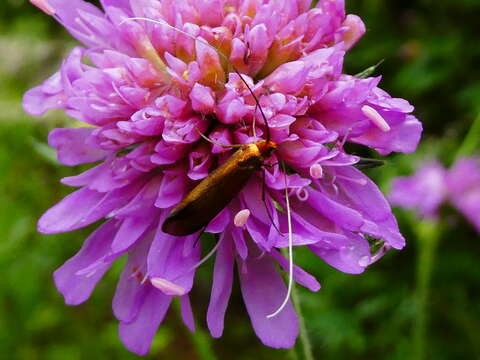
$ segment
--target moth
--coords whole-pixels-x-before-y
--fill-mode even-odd
[[[242,145],[227,161],[205,178],[185,196],[181,202],[174,207],[162,225],[162,231],[171,235],[182,236],[188,235],[196,232],[207,226],[210,221],[223,209],[227,206],[230,202],[244,187],[255,171],[260,170],[265,160],[270,157],[276,149],[276,143],[267,139],[258,141],[254,143]]]

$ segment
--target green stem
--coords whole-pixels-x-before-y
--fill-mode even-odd
[[[295,283],[293,283],[292,288],[291,294],[293,305],[296,310],[298,316],[299,322],[299,334],[302,350],[303,356],[305,360],[314,360],[314,358],[311,344],[305,324],[304,318],[302,312],[301,305],[301,301],[296,288]],[[294,348],[290,353],[290,356],[294,359],[298,359],[297,353]],[[288,255],[286,249],[282,249],[282,254],[287,257]]]
[[[205,334],[203,330],[197,327],[196,332],[191,334],[191,338],[194,345],[201,360],[216,360],[217,358],[212,348],[209,336]]]
[[[288,357],[291,360],[299,360],[295,347],[293,347],[287,351]]]
[[[479,113],[470,128],[464,140],[458,149],[455,158],[457,159],[462,156],[467,156],[472,155],[474,151],[479,149],[480,141],[480,115]]]
[[[434,266],[435,256],[440,235],[439,224],[425,220],[416,225],[417,237],[417,242],[419,247],[417,260],[416,279],[415,315],[413,333],[413,351],[415,360],[422,360],[426,359],[428,330],[428,322],[429,320],[428,313],[430,302],[430,285]]]
[[[190,335],[193,345],[196,350],[196,352],[201,360],[218,360],[213,350],[210,337],[206,334],[204,330],[197,326],[196,325],[196,329],[195,333],[188,331]],[[173,303],[179,317],[181,318],[181,314],[180,303],[179,301],[174,301]]]
[[[303,355],[306,360],[314,360],[313,352],[312,347],[305,324],[305,321],[302,313],[301,306],[301,301],[294,283],[292,290],[292,298],[293,304],[297,312],[299,320],[299,333],[300,339],[302,346],[303,351]]]

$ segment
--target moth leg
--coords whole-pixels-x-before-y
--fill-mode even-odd
[[[275,223],[271,214],[268,206],[266,200],[266,187],[265,176],[265,172],[266,171],[262,170],[262,200],[264,204],[267,214],[272,224],[278,233],[282,236],[284,236],[284,234],[280,231],[278,227]]]

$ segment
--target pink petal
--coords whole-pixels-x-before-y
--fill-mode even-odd
[[[54,147],[57,151],[58,160],[63,164],[72,166],[87,163],[94,162],[105,158],[108,153],[104,150],[93,147],[87,140],[95,129],[84,127],[82,128],[61,128],[52,130],[49,135],[48,140],[50,146]]]
[[[68,305],[77,305],[87,300],[98,282],[109,268],[112,262],[107,262],[98,268],[93,274],[77,275],[77,272],[87,267],[99,259],[108,254],[111,242],[116,232],[118,222],[111,220],[100,227],[93,233],[89,237],[84,243],[80,251],[54,272],[54,279],[57,289],[63,294],[65,301]]]
[[[348,29],[343,33],[342,37],[344,42],[344,50],[348,50],[354,46],[358,41],[365,33],[366,29],[365,25],[361,19],[361,18],[356,15],[349,14],[345,19],[342,25]]]
[[[47,0],[30,0],[31,3],[39,8],[46,13],[46,14],[51,16],[55,14],[55,8],[50,5]]]
[[[227,235],[223,235],[222,243],[220,245],[217,251],[214,270],[211,296],[207,314],[207,322],[211,335],[216,338],[220,337],[222,335],[224,326],[224,318],[232,288],[233,278],[234,253],[232,247],[231,237]]]
[[[146,264],[146,258],[151,242],[151,236],[146,237],[129,252],[128,259],[116,288],[115,295],[113,299],[112,306],[115,317],[122,322],[129,323],[135,318],[138,313],[147,293],[151,287],[146,283],[143,282],[145,276]]]
[[[190,295],[180,296],[181,313],[182,319],[183,321],[191,332],[195,332],[195,323],[192,309],[189,296]]]
[[[54,233],[65,232],[84,227],[108,215],[111,211],[124,205],[134,194],[138,189],[137,184],[132,184],[123,188],[114,190],[108,193],[101,193],[87,188],[83,188],[74,192],[66,197],[57,204],[44,213],[38,222],[38,231],[44,233]]]
[[[312,291],[319,291],[321,287],[320,283],[315,279],[315,277],[308,273],[300,267],[294,264],[294,270],[293,272],[294,280],[298,283]],[[277,261],[284,271],[288,271],[288,260],[282,254],[275,250],[271,251],[271,256]]]
[[[192,102],[192,107],[195,111],[206,114],[210,113],[213,111],[215,104],[215,99],[214,94],[210,88],[197,83],[195,83],[189,95]]]
[[[255,258],[246,258],[244,269],[239,262],[240,281],[243,298],[255,332],[263,344],[275,348],[292,348],[298,335],[298,320],[291,302],[275,317],[267,319],[267,315],[271,314],[276,311],[283,301],[287,290],[282,278],[275,268],[273,262],[269,257]]]
[[[119,334],[122,341],[129,350],[139,355],[146,355],[149,351],[152,340],[160,324],[163,320],[170,305],[171,301],[171,297],[164,295],[158,290],[150,286],[149,291],[145,294],[145,298],[135,319],[129,323],[121,322],[119,326]]]

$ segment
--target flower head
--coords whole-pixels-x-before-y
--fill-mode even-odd
[[[24,95],[24,108],[36,116],[56,107],[89,126],[51,131],[48,143],[57,150],[59,161],[67,165],[98,163],[84,173],[61,180],[65,185],[81,187],[45,213],[39,221],[39,231],[46,233],[66,232],[103,220],[98,229],[87,239],[81,251],[55,272],[55,283],[69,305],[84,302],[115,259],[128,253],[128,259],[113,301],[113,312],[120,322],[120,336],[129,350],[144,355],[174,296],[180,298],[184,323],[193,331],[193,320],[189,297],[196,268],[202,263],[199,233],[180,237],[163,233],[162,225],[172,209],[203,179],[231,157],[235,150],[225,145],[255,143],[261,139],[275,141],[277,150],[264,163],[263,169],[254,173],[231,201],[208,225],[204,231],[218,234],[219,241],[211,251],[216,257],[207,323],[213,337],[220,337],[232,287],[234,267],[238,268],[242,293],[254,330],[264,344],[274,347],[292,347],[298,332],[298,322],[290,301],[284,302],[288,291],[274,264],[286,270],[292,267],[279,250],[289,246],[306,246],[331,266],[348,273],[360,273],[390,248],[401,249],[405,245],[389,205],[375,184],[354,166],[360,159],[345,152],[343,145],[348,141],[374,148],[382,154],[414,151],[420,138],[421,124],[412,114],[413,108],[406,100],[393,98],[377,87],[381,77],[361,79],[342,73],[344,53],[363,35],[365,28],[359,17],[345,14],[343,0],[322,0],[312,9],[309,0],[226,0],[102,1],[102,10],[84,1],[42,0],[34,3],[59,21],[84,45],[73,49],[56,74]],[[293,280],[315,292],[321,287],[315,278],[293,265]],[[384,245],[381,252],[371,254],[369,238],[381,239]]]
[[[447,195],[447,189],[445,181],[446,175],[446,170],[437,162],[424,163],[421,168],[413,175],[409,177],[400,177],[393,180],[392,186],[392,190],[389,196],[391,204],[402,207],[416,209],[423,217],[431,217],[436,216],[438,209],[445,202]]]
[[[392,204],[409,209],[416,209],[422,216],[434,218],[438,217],[441,206],[448,202],[464,215],[477,230],[480,231],[480,160],[477,158],[461,158],[448,170],[444,169],[442,165],[436,162],[424,163],[415,174],[409,177],[401,177],[394,180],[392,184],[392,189],[389,199]]]

